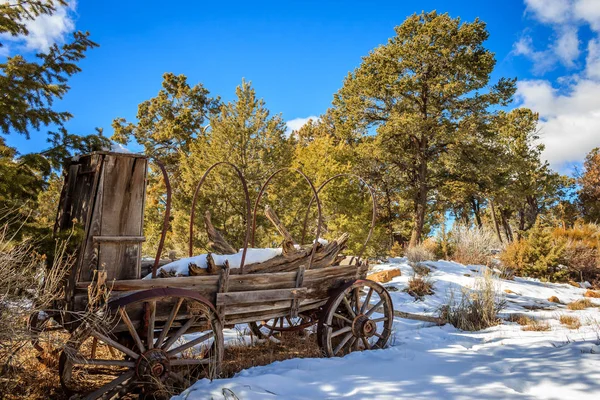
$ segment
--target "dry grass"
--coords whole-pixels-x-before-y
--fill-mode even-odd
[[[430,295],[434,294],[432,282],[425,278],[419,275],[414,275],[416,276],[411,277],[408,282],[408,286],[406,290],[409,294],[417,299],[422,299],[425,295]]]
[[[318,358],[323,357],[322,351],[318,346],[316,339],[316,335],[310,335],[303,337],[297,333],[291,332],[283,337],[279,343],[269,340],[251,345],[241,345],[229,346],[225,348],[224,360],[222,366],[221,378],[227,378],[231,377],[242,370],[256,366],[267,365],[276,361],[281,361],[293,358]]]
[[[502,296],[497,283],[491,271],[487,268],[482,276],[476,279],[475,286],[471,289],[464,289],[461,294],[460,300],[456,301],[452,293],[447,304],[441,310],[441,317],[459,329],[467,331],[475,331],[498,325],[501,321],[497,314],[505,307],[505,301]]]
[[[502,247],[497,238],[496,234],[491,230],[486,228],[470,227],[462,225],[457,225],[450,234],[450,239],[454,252],[452,258],[456,261],[466,265],[469,264],[488,265],[493,251]]]
[[[522,327],[523,332],[524,331],[549,331],[552,329],[551,328],[549,323],[545,321],[541,321],[533,320],[534,321],[530,324]]]
[[[552,297],[548,298],[548,301],[553,303],[562,304],[562,303],[559,298],[555,296],[550,296]]]
[[[577,329],[581,327],[581,323],[579,319],[575,316],[565,315],[560,315],[559,320],[561,324],[565,325],[570,329]]]
[[[408,260],[413,267],[425,261],[431,260],[435,258],[434,254],[428,249],[422,245],[416,245],[418,246],[411,247],[406,250],[405,254]]]
[[[594,305],[589,299],[585,298],[586,299],[581,299],[567,304],[567,308],[571,310],[583,310],[587,308],[593,307]]]
[[[584,294],[584,297],[591,298],[600,298],[600,292],[591,290],[587,290]]]
[[[548,322],[543,321],[539,321],[534,318],[521,314],[511,314],[507,319],[507,321],[513,322],[518,324],[522,326],[522,331],[549,331],[551,328]]]
[[[510,315],[507,319],[507,321],[516,323],[522,326],[532,325],[535,321],[534,319],[525,315],[521,314],[510,314]]]

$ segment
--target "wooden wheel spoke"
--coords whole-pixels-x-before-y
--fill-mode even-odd
[[[372,312],[374,312],[384,303],[384,299],[382,297],[379,302],[366,313],[364,314],[368,317],[374,313]]]
[[[85,397],[85,400],[95,400],[99,398],[105,398],[109,399],[121,389],[120,386],[130,379],[134,376],[134,371],[130,371],[123,374],[112,381],[102,386],[98,389]],[[109,393],[112,396],[108,397]]]
[[[371,349],[371,346],[368,340],[368,339],[369,338],[363,337],[361,338],[363,343],[365,347],[365,349]]]
[[[338,344],[335,348],[333,352],[334,355],[336,355],[353,336],[352,333],[348,333]]]
[[[96,352],[98,340],[96,337],[93,337],[92,342],[92,346],[90,354],[90,358],[93,359],[95,358],[96,354]]]
[[[376,332],[375,331],[374,335],[377,336],[377,337],[382,339],[384,337],[382,335]]]
[[[155,328],[156,310],[156,300],[152,300],[147,303],[148,305],[148,312],[149,314],[147,332],[147,344],[149,349],[152,349],[154,346],[154,332]]]
[[[210,358],[204,358],[200,359],[194,358],[187,359],[189,358],[178,358],[174,359],[171,359],[169,363],[173,366],[196,365],[201,365],[210,364],[211,361]]]
[[[336,331],[332,332],[331,336],[332,338],[340,335],[351,331],[353,327],[347,326]]]
[[[380,318],[372,319],[371,321],[376,323],[379,322],[383,322],[388,320],[388,318],[386,317],[382,317]]]
[[[183,302],[184,298],[179,298],[177,304],[173,307],[167,320],[155,344],[156,348],[160,348],[171,327],[173,322],[177,315],[181,305]]]
[[[360,314],[361,313],[360,300],[360,296],[359,289],[358,287],[353,290],[354,303],[355,307],[355,309],[354,310],[356,315]]]
[[[192,347],[213,337],[215,333],[211,332],[205,334],[178,347],[174,349],[167,352],[168,357],[173,357],[173,356],[182,352],[187,349]]]
[[[348,344],[348,347],[351,351],[354,345],[355,346],[358,342],[356,337],[354,335],[350,340]]]
[[[74,357],[73,356],[72,361],[76,364],[83,367],[91,366],[111,366],[132,368],[136,366],[134,361],[119,360],[101,359],[90,359]]]
[[[169,374],[170,377],[183,384],[187,384],[186,379],[185,381],[184,377],[177,373],[172,371],[170,371]],[[174,365],[172,362],[171,365]]]
[[[196,319],[196,317],[192,317],[183,325],[179,328],[177,332],[166,341],[161,348],[164,350],[168,350],[176,341],[179,337],[180,337],[195,323]]]
[[[343,320],[347,322],[352,324],[353,322],[353,321],[346,317],[340,314],[336,313],[335,313],[332,315],[336,318],[342,319]]]
[[[343,299],[343,301],[345,305],[346,308],[350,314],[352,318],[356,318],[356,315],[349,302],[346,296],[344,294]]]
[[[123,307],[119,308],[119,312],[123,321],[126,325],[130,333],[141,353],[145,353],[146,349],[139,336],[126,310]]]
[[[91,331],[90,335],[105,343],[109,346],[109,350],[114,348],[131,357],[134,359],[139,359],[139,354],[115,341],[100,333],[95,331]],[[111,353],[112,356],[116,356],[112,352]]]
[[[362,314],[364,314],[367,306],[368,306],[373,292],[373,288],[370,288],[364,302],[361,307],[360,312]]]

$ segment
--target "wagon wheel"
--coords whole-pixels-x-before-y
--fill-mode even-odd
[[[59,368],[61,384],[68,391],[92,391],[85,399],[108,399],[128,393],[138,393],[155,397],[168,397],[186,388],[201,377],[215,378],[218,374],[223,355],[223,336],[221,323],[212,305],[200,296],[190,291],[175,289],[156,289],[134,294],[119,300],[118,307],[113,303],[109,305],[116,315],[111,329],[103,329],[86,322],[73,332],[60,357]],[[184,338],[184,334],[193,333],[193,337]]]
[[[28,328],[30,335],[32,345],[38,353],[38,359],[44,363],[48,364],[48,356],[55,357],[60,351],[60,349],[52,345],[58,343],[58,339],[54,344],[50,332],[65,331],[64,329],[52,316],[45,312],[40,311],[36,311],[29,316],[28,323]],[[43,337],[43,341],[39,339]]]
[[[278,342],[282,335],[287,333],[296,332],[301,334],[306,332],[305,330],[309,328],[318,322],[318,318],[312,313],[302,313],[295,317],[291,317],[287,316],[274,318],[274,319],[253,322],[247,323],[252,333],[259,339],[268,339]]]
[[[386,289],[382,286],[372,281],[366,280],[356,280],[345,285],[333,296],[329,300],[319,321],[317,336],[319,345],[327,357],[342,356],[356,350],[375,349],[383,348],[389,339],[393,322],[393,307],[391,299]]]

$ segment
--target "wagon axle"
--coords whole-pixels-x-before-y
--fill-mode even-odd
[[[376,331],[377,331],[377,327],[376,323],[367,316],[360,314],[353,320],[352,327],[352,331],[355,337],[362,337],[369,338],[375,335]]]
[[[169,375],[171,365],[166,351],[159,349],[150,349],[141,355],[136,362],[136,374],[139,379],[144,381],[155,380],[164,381]]]

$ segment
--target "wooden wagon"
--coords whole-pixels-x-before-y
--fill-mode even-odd
[[[141,262],[145,189],[148,159],[139,155],[98,152],[75,159],[67,172],[56,223],[56,231],[76,230],[80,239],[77,260],[66,283],[64,303],[55,308],[63,310],[46,313],[70,333],[70,337],[60,356],[59,367],[61,383],[66,390],[75,392],[88,391],[86,399],[111,398],[128,394],[158,397],[182,390],[201,377],[217,378],[224,351],[223,327],[248,323],[254,333],[263,338],[276,337],[283,331],[300,330],[317,323],[318,342],[325,356],[340,356],[352,351],[384,347],[390,335],[393,319],[392,303],[386,290],[380,285],[365,279],[368,265],[358,257],[344,263],[340,253],[345,239],[325,245],[316,240],[310,246],[283,246],[283,254],[272,262],[244,265],[249,242],[253,243],[258,203],[271,178],[284,170],[276,171],[261,188],[252,213],[244,176],[230,163],[218,163],[207,171],[197,186],[190,225],[190,256],[192,252],[194,208],[201,186],[212,169],[219,165],[235,169],[240,178],[247,201],[246,238],[239,265],[231,266],[227,262],[200,275],[157,278],[157,271],[169,217],[170,187],[166,172],[162,169],[167,188],[165,224],[155,261],[148,267]],[[305,175],[298,171],[310,184],[319,213],[318,240],[321,220],[319,192]],[[39,332],[47,319],[36,315],[31,325]],[[140,279],[151,270],[154,279]],[[218,240],[221,236],[215,231],[213,239]],[[89,394],[91,383],[96,385]],[[285,228],[279,231],[286,237]]]

